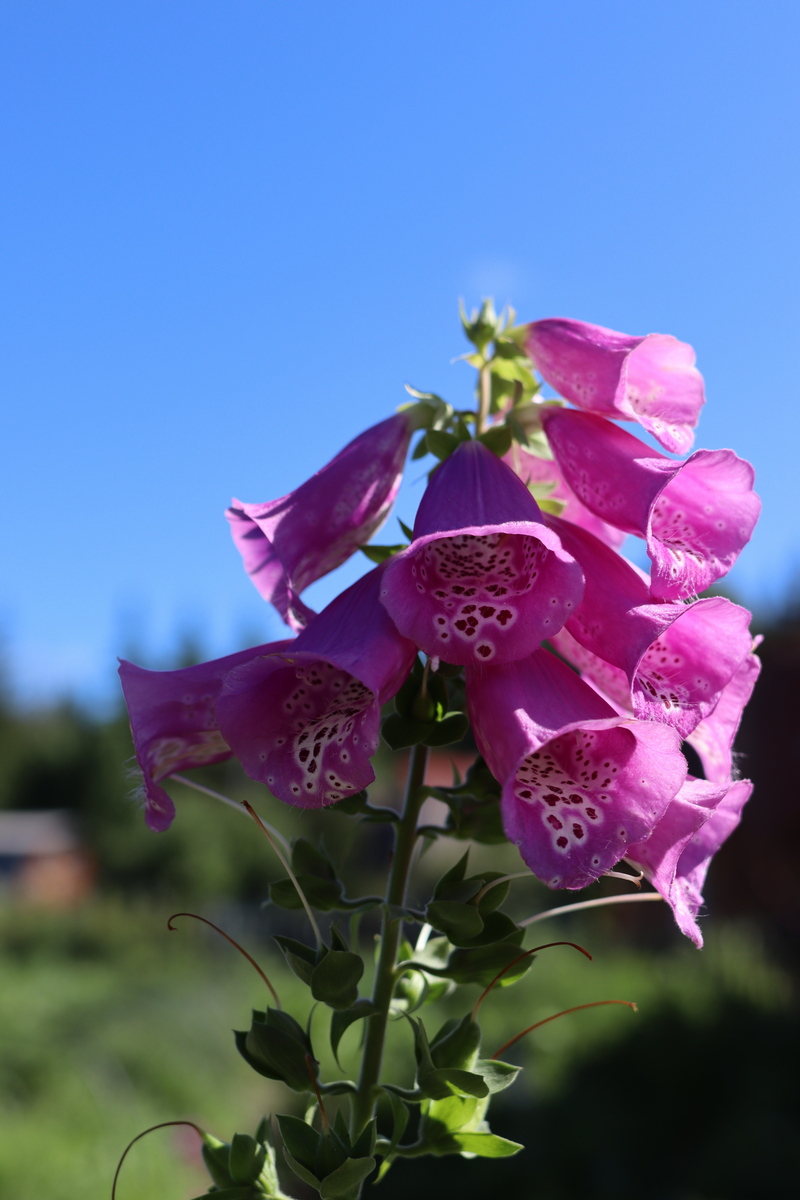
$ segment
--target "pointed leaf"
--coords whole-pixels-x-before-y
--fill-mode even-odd
[[[351,1024],[359,1020],[365,1019],[378,1011],[370,999],[360,998],[351,1008],[340,1010],[334,1010],[331,1017],[330,1036],[331,1049],[338,1065],[341,1067],[338,1057],[338,1049],[342,1037]]]
[[[355,1192],[359,1185],[371,1172],[375,1166],[375,1158],[371,1157],[349,1158],[339,1167],[325,1178],[319,1187],[320,1197],[324,1200],[342,1200]]]
[[[277,1118],[285,1149],[289,1151],[299,1162],[313,1166],[319,1149],[320,1134],[300,1118],[292,1115],[278,1115]]]
[[[375,563],[380,564],[406,548],[406,543],[392,545],[379,545],[371,544],[359,547],[360,551],[371,561]]]
[[[311,979],[311,989],[313,997],[336,1009],[350,1009],[358,999],[358,984],[364,972],[364,963],[360,956],[350,951],[333,951],[329,952],[314,970]]]
[[[495,425],[479,435],[478,440],[501,459],[509,450],[513,440],[513,434],[511,428],[507,425]]]

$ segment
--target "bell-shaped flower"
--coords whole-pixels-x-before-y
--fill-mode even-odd
[[[744,659],[738,670],[722,693],[718,703],[711,714],[702,721],[690,734],[687,739],[700,758],[706,779],[719,783],[729,781],[733,774],[733,745],[741,720],[743,711],[751,696],[761,669],[761,662],[758,656],[752,653]],[[761,639],[757,638],[753,645],[758,645]]]
[[[527,659],[489,668],[467,668],[467,692],[470,718],[478,748],[502,788],[501,804],[505,831],[531,869],[548,886],[574,889],[586,886],[627,855],[628,846],[648,837],[683,783],[687,769],[676,731],[665,725],[623,718],[561,661],[545,650],[537,650]]]
[[[585,579],[584,600],[552,642],[558,651],[613,701],[630,708],[638,719],[670,723],[685,737],[713,710],[753,646],[749,630],[750,612],[721,597],[704,598],[689,605],[682,603],[652,603],[647,584],[631,564],[588,532],[551,515],[544,518],[582,568]],[[619,676],[608,671],[609,664],[624,675],[621,687]]]
[[[434,473],[419,506],[410,547],[389,561],[380,596],[399,630],[432,657],[440,657],[453,664],[498,663],[526,656],[561,626],[580,601],[583,587],[580,568],[561,546],[558,536],[544,525],[540,509],[522,481],[505,464],[477,440],[464,441]]]
[[[375,779],[370,761],[379,741],[381,706],[397,692],[408,675],[417,652],[414,644],[401,636],[378,599],[385,564],[372,571],[333,600],[282,653],[257,658],[229,673],[215,711],[220,730],[248,774],[266,785],[280,800],[303,807],[321,807],[358,792]]]
[[[145,669],[120,659],[119,674],[128,711],[136,758],[143,780],[146,824],[156,832],[167,830],[175,815],[174,803],[159,783],[177,772],[221,761],[232,756],[232,751],[220,732],[214,712],[215,703],[221,693],[224,679],[231,670],[257,657],[281,651],[292,643],[289,639],[245,650],[213,661],[175,670],[159,671]]]
[[[305,627],[314,613],[300,600],[300,593],[310,584],[339,566],[373,535],[386,518],[400,486],[413,423],[402,412],[370,428],[358,436],[317,473],[291,493],[267,503],[249,504],[234,500],[227,514],[235,544],[242,555],[244,566],[261,595],[276,607],[285,622],[296,631]]]
[[[584,506],[566,482],[556,460],[541,458],[515,443],[504,457],[505,461],[531,490],[535,498],[538,488],[547,493],[545,498],[559,502],[563,505],[562,518],[592,533],[610,546],[617,548],[625,541],[625,533],[602,520]]]
[[[544,406],[541,418],[551,446],[569,486],[588,509],[617,528],[645,539],[652,564],[651,592],[657,599],[678,599],[700,593],[728,572],[752,534],[760,509],[760,501],[753,489],[754,474],[752,466],[729,450],[699,450],[682,463],[663,458],[639,440],[604,418],[568,409]]]
[[[748,779],[721,784],[689,777],[648,838],[627,850],[626,859],[641,870],[670,906],[680,930],[701,948],[703,941],[696,919],[703,902],[702,890],[711,858],[740,822],[742,810],[752,791],[752,784]]]
[[[543,378],[561,395],[583,409],[609,418],[637,421],[670,452],[684,454],[691,448],[700,410],[704,402],[703,378],[696,368],[694,348],[671,336],[658,334],[634,337],[575,320],[555,318],[534,322],[528,328],[526,348]]]

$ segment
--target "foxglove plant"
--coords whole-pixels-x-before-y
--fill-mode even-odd
[[[699,922],[708,863],[738,823],[752,784],[736,777],[732,744],[759,667],[746,610],[720,596],[697,595],[726,574],[749,539],[760,510],[751,467],[729,450],[698,450],[682,461],[663,453],[688,454],[704,397],[691,346],[662,335],[632,337],[576,321],[549,319],[518,326],[487,303],[463,322],[477,376],[475,408],[457,410],[436,395],[411,390],[412,403],[352,440],[333,460],[289,495],[263,504],[233,503],[227,514],[246,571],[296,636],[181,670],[156,673],[123,661],[120,668],[149,828],[164,832],[176,814],[166,781],[201,787],[183,772],[233,756],[273,801],[305,809],[335,808],[355,821],[392,826],[394,847],[383,896],[350,898],[325,853],[305,837],[289,845],[246,802],[243,806],[268,838],[287,875],[269,885],[271,903],[307,911],[313,941],[276,937],[277,946],[314,1001],[329,1006],[331,1057],[351,1024],[363,1031],[357,1078],[327,1080],[307,1025],[282,1009],[266,976],[276,1007],[254,1011],[249,1029],[236,1033],[236,1048],[256,1073],[315,1099],[305,1116],[277,1117],[287,1174],[316,1189],[324,1200],[356,1200],[369,1177],[382,1178],[394,1160],[428,1155],[504,1156],[521,1147],[491,1132],[486,1118],[490,1096],[511,1083],[519,1070],[498,1057],[523,1034],[516,1034],[490,1058],[482,1054],[479,1010],[495,986],[514,983],[530,968],[534,949],[522,950],[526,926],[560,910],[514,918],[501,909],[513,877],[489,870],[468,874],[468,850],[414,908],[408,896],[415,850],[424,837],[516,846],[527,869],[551,889],[580,889],[630,863],[653,887],[639,898],[664,898],[682,932],[702,946]],[[235,1200],[282,1196],[269,1122],[254,1135],[238,1134],[227,1144],[199,1129],[213,1194]],[[420,434],[412,457],[436,457],[407,542],[384,546],[369,544],[396,497],[413,432]],[[403,805],[376,809],[367,796],[379,740],[409,754]],[[360,549],[377,565],[316,615],[300,593]],[[428,749],[462,742],[471,733],[479,753],[465,778],[446,788],[426,784]],[[360,992],[366,964],[334,914],[379,911],[379,949],[370,991]],[[416,1063],[414,1085],[384,1078],[383,1059],[388,1025],[406,1021]],[[419,1012],[445,994],[472,985],[484,989],[475,1002],[432,1034]],[[647,575],[621,554],[626,535],[642,538],[653,567]],[[448,816],[437,828],[419,823],[428,796],[446,802]],[[617,425],[635,421],[663,447],[656,450]],[[706,777],[688,774],[687,742]],[[333,915],[325,936],[313,910]],[[543,398],[542,379],[563,398]]]

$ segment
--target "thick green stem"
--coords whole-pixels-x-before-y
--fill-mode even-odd
[[[405,900],[408,877],[416,836],[417,822],[423,798],[423,784],[428,752],[426,746],[418,745],[413,748],[410,758],[402,816],[397,828],[395,847],[386,896],[387,910],[384,914],[380,939],[380,948],[373,988],[372,1001],[378,1011],[367,1020],[357,1092],[353,1100],[351,1123],[353,1136],[357,1135],[372,1117],[375,1104],[374,1088],[379,1083],[390,1004],[395,983],[394,977],[403,918],[391,916],[390,907],[403,907]]]
[[[483,433],[487,427],[490,410],[491,398],[491,372],[489,362],[480,368],[479,381],[479,405],[476,422],[476,435]]]

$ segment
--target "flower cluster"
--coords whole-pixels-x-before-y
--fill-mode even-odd
[[[733,776],[732,741],[759,670],[747,611],[719,596],[696,598],[726,574],[751,535],[760,510],[751,466],[729,450],[699,450],[682,460],[666,456],[620,427],[619,421],[636,422],[671,454],[687,454],[704,397],[691,346],[665,336],[630,337],[579,321],[541,320],[507,334],[496,374],[477,337],[488,401],[476,414],[456,413],[436,397],[427,397],[360,435],[324,468],[287,497],[264,504],[234,504],[227,514],[247,572],[297,636],[184,670],[150,673],[123,661],[121,671],[151,829],[166,829],[175,811],[160,782],[176,772],[233,755],[280,800],[309,808],[334,804],[362,791],[375,778],[370,761],[379,743],[382,706],[400,691],[422,650],[435,673],[440,662],[463,669],[470,723],[481,755],[500,786],[503,827],[532,871],[551,888],[583,888],[624,859],[638,867],[670,904],[681,929],[701,945],[696,918],[709,859],[735,826],[752,785]],[[368,542],[392,506],[414,429],[442,461],[430,475],[407,546],[386,548],[385,560],[316,615],[301,601],[302,590]],[[643,539],[652,567],[646,575],[619,551],[626,534]],[[689,776],[682,742],[694,747],[706,778]],[[542,400],[532,367],[564,400]]]

